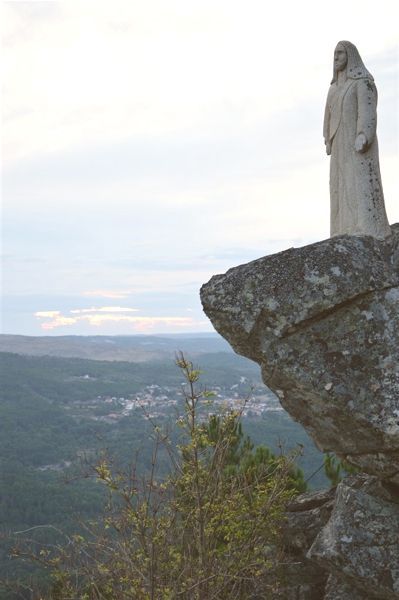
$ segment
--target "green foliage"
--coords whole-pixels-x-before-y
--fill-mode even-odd
[[[256,478],[266,469],[272,470],[278,466],[279,459],[276,456],[268,447],[262,445],[255,448],[249,436],[244,436],[242,428],[242,423],[238,413],[230,412],[222,416],[218,415],[211,415],[208,421],[204,427],[210,444],[214,447],[224,439],[228,439],[229,441],[226,458],[225,472],[231,476],[240,474],[245,476],[247,480]],[[289,485],[299,493],[305,492],[307,488],[302,470],[292,465],[289,471]]]
[[[81,478],[82,473],[89,475],[88,462],[93,463],[103,448],[124,471],[134,460],[141,474],[148,476],[152,467],[152,426],[141,409],[135,409],[122,419],[110,423],[97,418],[114,410],[114,406],[97,400],[97,396],[130,396],[152,384],[170,387],[170,399],[181,389],[182,376],[171,360],[160,360],[137,364],[131,363],[42,356],[24,356],[0,352],[0,575],[0,579],[28,582],[32,573],[32,563],[9,560],[10,548],[20,536],[13,533],[37,527],[31,534],[41,543],[55,544],[53,526],[71,536],[82,531],[80,524],[96,519],[102,511],[107,486],[99,486],[89,477]],[[283,411],[242,418],[243,426],[255,445],[267,443],[271,449],[243,451],[246,442],[239,423],[240,434],[234,443],[231,435],[230,453],[236,458],[228,458],[226,470],[237,469],[237,456],[242,463],[261,459],[266,461],[265,453],[280,454],[281,440],[290,440],[293,445],[298,441],[305,446],[304,456],[299,457],[298,462],[308,475],[316,470],[322,459],[302,428]],[[261,386],[258,366],[231,353],[222,352],[201,355],[201,365],[206,372],[209,386],[229,396],[231,385],[245,378],[233,391],[245,395],[248,391],[249,381]],[[162,480],[170,469],[167,450],[178,442],[178,432],[171,430],[169,435],[170,445],[161,444],[157,455],[158,478]],[[212,407],[213,392],[204,390],[198,406],[199,424],[203,424]],[[157,418],[163,425],[175,418],[174,407],[165,407],[165,417]],[[0,589],[0,598],[15,599],[15,594]],[[326,482],[314,478],[310,481],[320,487]],[[289,442],[283,451],[289,453]]]
[[[331,486],[336,486],[343,478],[342,474],[353,474],[358,472],[358,470],[347,462],[343,460],[339,460],[334,454],[327,453],[324,458],[324,469],[326,477],[329,479]]]
[[[264,447],[254,449],[251,440],[243,435],[239,411],[232,411],[204,420],[201,408],[209,399],[209,394],[196,386],[201,373],[181,354],[176,361],[186,381],[183,415],[179,418],[180,438],[176,451],[167,433],[154,425],[151,469],[144,478],[134,468],[128,473],[118,472],[105,456],[97,463],[95,470],[96,478],[109,492],[107,511],[102,521],[87,525],[85,533],[69,537],[67,545],[52,549],[45,548],[33,553],[33,558],[50,569],[53,583],[47,598],[54,600],[76,598],[87,600],[114,600],[118,598],[141,600],[181,598],[185,600],[235,599],[250,597],[255,594],[263,598],[273,598],[278,585],[277,566],[281,550],[280,531],[286,504],[304,485],[300,474],[293,466],[294,456],[276,456]],[[172,464],[170,475],[166,477],[158,472],[158,458],[162,448],[166,448]]]

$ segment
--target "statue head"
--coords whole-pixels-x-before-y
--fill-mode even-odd
[[[343,44],[342,43],[338,43],[335,49],[334,54],[334,70],[338,72],[344,70],[347,65],[348,60],[347,56],[347,52]]]
[[[352,79],[357,79],[366,78],[373,81],[373,77],[366,68],[355,45],[348,41],[339,41],[334,52],[334,57],[333,78],[331,83],[337,82],[338,72],[345,70],[347,78]]]

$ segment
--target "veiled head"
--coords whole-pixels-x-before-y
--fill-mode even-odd
[[[367,78],[373,80],[372,76],[365,66],[355,45],[348,41],[339,41],[334,52],[334,62],[332,83],[336,81],[339,71],[346,70],[346,77],[352,79]]]

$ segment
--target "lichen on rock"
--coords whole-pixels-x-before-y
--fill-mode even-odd
[[[219,333],[228,340],[236,352],[259,363],[265,384],[277,394],[283,407],[306,429],[321,450],[333,452],[359,468],[362,473],[345,479],[338,485],[334,501],[327,497],[318,505],[311,506],[307,495],[297,500],[297,508],[288,508],[287,517],[288,554],[292,557],[285,597],[333,600],[399,599],[399,224],[392,225],[392,236],[383,241],[370,236],[340,236],[301,248],[284,251],[229,270],[226,274],[215,276],[201,288],[201,298],[204,310]],[[310,579],[301,584],[299,572]]]
[[[236,351],[260,364],[264,381],[279,397],[284,408],[305,427],[320,449],[334,452],[370,474],[395,479],[399,484],[399,224],[392,227],[393,235],[386,242],[370,237],[340,236],[297,249],[291,249],[229,270],[226,274],[214,276],[200,291],[203,307],[217,331],[227,339]]]
[[[364,594],[364,598],[387,600],[399,598],[399,497],[393,489],[386,488],[377,478],[359,474],[347,478],[337,486],[334,506],[330,519],[315,539],[306,557],[317,561],[323,568],[339,575],[339,580],[344,582],[349,589],[353,587]]]

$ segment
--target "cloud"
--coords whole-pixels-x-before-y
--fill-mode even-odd
[[[39,318],[55,318],[59,316],[60,315],[60,311],[39,311],[35,313],[35,316]]]
[[[3,149],[4,248],[15,258],[4,268],[8,330],[36,334],[40,325],[49,331],[65,327],[75,333],[90,332],[90,328],[177,328],[186,326],[158,320],[187,314],[186,306],[197,306],[197,320],[186,327],[201,327],[198,288],[210,276],[237,264],[296,245],[306,244],[329,235],[328,160],[323,153],[321,125],[337,34],[355,42],[377,82],[379,93],[379,137],[382,174],[389,218],[393,222],[399,220],[397,193],[397,29],[392,0],[380,0],[377,11],[372,0],[354,0],[342,10],[329,11],[327,22],[324,4],[311,0],[276,4],[272,16],[266,2],[251,0],[246,3],[180,0],[115,3],[118,10],[110,11],[109,1],[89,2],[4,2],[4,88]],[[116,310],[102,304],[123,304],[124,298],[142,312]],[[312,35],[305,35],[310,13],[314,24]],[[59,311],[41,311],[41,307],[59,307]]]
[[[68,311],[71,314],[78,315],[73,317],[65,316],[59,311],[39,311],[35,313],[36,318],[41,320],[46,319],[41,324],[41,328],[46,331],[49,331],[63,327],[75,325],[84,322],[90,326],[95,327],[99,327],[108,324],[115,324],[121,323],[130,325],[134,332],[150,332],[160,326],[174,329],[195,329],[196,326],[208,325],[207,321],[197,321],[191,317],[169,316],[132,316],[123,313],[133,311],[137,309],[124,309],[120,307],[104,307],[99,309],[81,309]]]
[[[51,330],[55,328],[56,327],[62,327],[66,326],[73,325],[77,322],[76,319],[72,318],[65,317],[61,315],[57,315],[50,321],[43,323],[42,322],[41,328],[44,330]]]
[[[94,308],[96,307],[81,309],[74,309],[69,312],[72,314],[97,313],[117,313],[138,312],[140,309],[115,306],[113,307],[106,307]]]
[[[39,153],[76,147],[89,138],[94,144],[144,135],[161,136],[178,131],[183,132],[230,129],[235,122],[244,127],[259,122],[259,115],[270,115],[276,106],[287,108],[321,89],[324,95],[331,66],[336,31],[342,31],[341,11],[330,11],[327,29],[323,3],[307,0],[301,3],[290,3],[288,20],[284,3],[274,6],[272,17],[266,3],[251,1],[252,9],[224,0],[216,3],[170,0],[166,8],[162,0],[139,3],[118,2],[117,15],[111,15],[108,4],[97,1],[95,10],[87,8],[93,3],[63,2],[4,2],[7,33],[5,108],[11,118],[4,134],[8,160]],[[368,0],[354,0],[345,9],[345,31],[350,40],[352,28],[361,52],[376,53],[386,49],[397,38],[392,1],[380,0],[379,10],[364,8]],[[299,25],[309,12],[316,23],[311,36],[304,35],[304,28]],[[26,5],[57,5],[57,11],[27,10]],[[361,30],[358,25],[359,10],[363,18]],[[278,24],[284,24],[284,34]]]

